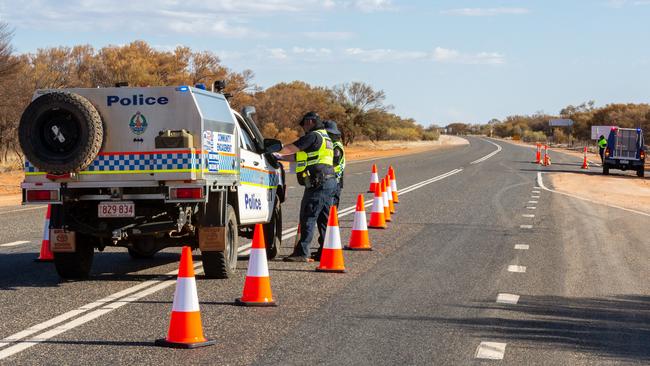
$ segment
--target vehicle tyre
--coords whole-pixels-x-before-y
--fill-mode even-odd
[[[206,251],[202,251],[202,260],[204,272],[206,278],[216,278],[223,279],[228,278],[235,273],[237,264],[238,252],[238,231],[236,213],[231,205],[227,205],[226,210],[226,237],[225,250],[222,252]]]
[[[642,177],[643,179],[644,175],[644,168],[640,168],[642,169],[637,170],[637,175],[638,177]]]
[[[91,241],[91,237],[77,233],[76,238],[76,251],[71,253],[53,253],[55,268],[60,277],[67,280],[84,279],[88,278],[92,265],[94,253],[94,247]]]
[[[158,250],[156,246],[154,237],[147,236],[139,238],[133,240],[132,247],[128,247],[128,252],[132,259],[149,259],[153,257]]]
[[[20,145],[27,161],[42,171],[55,174],[62,174],[81,171],[87,168],[97,156],[102,146],[104,135],[104,130],[101,117],[93,105],[85,98],[77,94],[66,92],[55,92],[42,95],[29,104],[21,118],[18,132]]]
[[[604,165],[603,166],[603,174],[605,175],[609,175],[609,167],[608,167]]]
[[[282,241],[282,214],[279,196],[276,196],[270,223],[264,225],[264,231],[267,259],[272,259],[276,257]]]

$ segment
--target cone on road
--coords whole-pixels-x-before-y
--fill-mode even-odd
[[[377,187],[379,182],[376,164],[373,164],[372,169],[370,183],[369,189],[368,193],[371,193],[375,191],[375,187]]]
[[[249,258],[249,262],[242,297],[235,300],[237,305],[248,306],[277,306],[272,296],[265,245],[263,230],[262,224],[256,224],[255,227],[252,245]]]
[[[548,153],[548,147],[546,144],[544,147],[544,154],[543,165],[545,166],[549,166],[551,165],[551,161],[550,157]]]
[[[348,246],[345,247],[346,250],[365,250],[367,251],[372,250],[368,234],[368,229],[366,221],[365,205],[363,195],[359,193],[357,200],[352,230]]]
[[[537,164],[541,164],[541,145],[542,144],[538,143],[536,145],[536,159],[535,163]]]
[[[46,214],[45,219],[43,237],[39,257],[34,261],[39,262],[50,262],[54,260],[53,254],[50,247],[50,225],[51,209],[51,205],[48,205]]]
[[[194,271],[192,260],[192,252],[190,247],[184,246],[182,251],[172,309],[171,318],[167,338],[155,340],[155,344],[159,346],[177,348],[194,348],[216,344],[215,341],[206,339],[203,335]]]
[[[377,186],[374,193],[373,203],[372,205],[369,226],[371,228],[385,229],[387,226],[385,221],[384,212],[383,195],[382,197],[380,186]]]
[[[390,182],[393,199],[394,204],[398,204],[399,202],[397,188],[396,177],[395,172],[392,166],[389,166],[389,168],[388,173],[390,178]]]
[[[387,194],[389,202],[389,209],[391,214],[395,214],[395,209],[393,199],[392,191],[389,176],[388,175],[384,178],[387,191]]]
[[[389,203],[388,196],[386,189],[385,180],[380,181],[380,189],[382,193],[383,202],[384,208],[384,218],[386,222],[388,222],[392,221],[391,216]]]
[[[340,231],[338,223],[338,215],[336,206],[332,205],[330,208],[329,216],[320,263],[316,270],[320,272],[330,272],[343,273],[345,272],[343,252],[340,237]]]
[[[589,169],[587,158],[587,148],[585,145],[584,150],[583,163],[581,167],[583,169]]]

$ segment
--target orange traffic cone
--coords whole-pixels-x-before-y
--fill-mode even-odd
[[[394,204],[398,204],[399,202],[397,188],[396,177],[395,172],[392,166],[389,166],[389,171],[388,171],[390,179],[391,188]]]
[[[332,205],[330,208],[329,216],[320,263],[316,270],[322,272],[329,272],[344,273],[345,271],[343,254],[340,237],[340,232],[338,222],[338,215],[336,206]]]
[[[371,193],[375,191],[375,187],[378,186],[379,181],[378,177],[377,168],[376,164],[373,164],[372,169],[370,183],[369,189],[368,193]]]
[[[382,193],[384,208],[384,218],[386,222],[388,222],[392,221],[391,216],[389,203],[388,196],[386,189],[385,180],[382,180],[380,184],[380,188]]]
[[[587,148],[585,145],[584,150],[584,152],[583,163],[581,167],[583,169],[589,169],[587,158]]]
[[[39,256],[35,261],[38,262],[49,262],[53,261],[53,254],[50,248],[50,225],[51,209],[51,205],[48,205],[45,220],[43,238]]]
[[[277,306],[272,297],[268,267],[263,230],[262,224],[256,224],[253,239],[249,260],[248,268],[243,291],[243,294],[241,298],[236,299],[236,304],[246,306]]]
[[[365,204],[362,193],[358,195],[358,196],[352,230],[348,246],[345,247],[346,250],[372,250],[369,240],[368,229],[366,222]]]
[[[536,159],[535,163],[540,164],[541,162],[541,145],[542,144],[538,143],[536,145]]]
[[[206,339],[203,335],[194,271],[192,260],[192,251],[190,247],[184,246],[182,251],[172,309],[171,318],[167,338],[155,340],[155,344],[159,346],[177,348],[194,348],[216,344],[215,341]]]
[[[546,166],[550,166],[551,164],[550,155],[549,157],[548,151],[548,147],[546,144],[544,147],[544,161],[543,165]]]
[[[377,186],[374,193],[375,193],[372,206],[371,211],[370,221],[368,226],[371,228],[378,228],[385,229],[387,226],[385,221],[384,212],[383,198],[380,186]]]
[[[391,214],[395,213],[395,209],[393,199],[392,190],[390,184],[390,179],[388,175],[384,178],[387,191],[387,194],[389,202],[389,209]]]

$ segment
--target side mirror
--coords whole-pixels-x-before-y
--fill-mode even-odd
[[[264,151],[268,153],[270,153],[277,152],[281,150],[283,146],[281,141],[276,139],[264,139]]]
[[[250,120],[248,121],[253,121],[252,117],[255,113],[256,115],[256,110],[254,106],[246,106],[242,109],[242,113],[241,113],[244,118]]]

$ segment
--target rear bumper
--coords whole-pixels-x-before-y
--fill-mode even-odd
[[[645,161],[643,160],[633,160],[619,159],[606,158],[604,161],[604,166],[611,169],[628,170],[638,170],[644,167]]]

